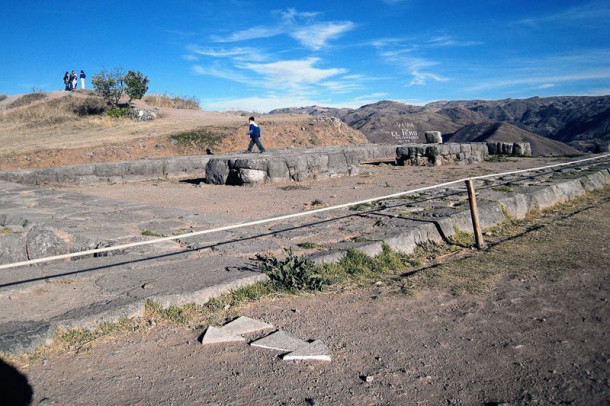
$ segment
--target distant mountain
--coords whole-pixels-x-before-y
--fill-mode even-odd
[[[547,138],[543,136],[522,129],[512,124],[499,122],[482,122],[484,123],[470,124],[466,125],[444,140],[446,142],[453,142],[457,143],[468,142],[525,142],[530,143],[533,155],[553,155],[557,156],[576,155],[583,154],[579,150],[567,144]]]
[[[451,137],[455,134],[465,141],[476,138],[483,141],[482,136],[487,133],[497,138],[515,136],[516,130],[510,127],[498,126],[495,131],[490,131],[495,123],[506,123],[532,134],[542,136],[550,140],[566,143],[583,151],[594,151],[597,146],[610,144],[610,96],[589,97],[581,96],[564,96],[558,97],[520,99],[453,101],[440,101],[421,106],[413,106],[391,101],[385,101],[363,106],[358,109],[338,109],[316,106],[275,110],[270,113],[321,115],[339,118],[350,126],[363,132],[370,142],[423,142],[425,132],[430,130],[441,131],[446,139],[459,139]],[[538,154],[557,154],[559,145],[554,143],[543,143],[539,140]],[[479,129],[488,127],[484,132]],[[483,126],[471,126],[479,123]],[[521,138],[526,136],[521,132]]]

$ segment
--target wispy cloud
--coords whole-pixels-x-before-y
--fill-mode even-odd
[[[447,35],[443,35],[441,36],[435,37],[427,41],[424,46],[433,47],[466,47],[482,45],[484,43],[481,41],[461,41],[456,39],[451,36]]]
[[[211,66],[193,65],[190,70],[196,75],[200,75],[211,76],[236,82],[249,85],[253,84],[252,78],[242,72],[236,71],[225,67]]]
[[[321,13],[313,12],[299,12],[294,9],[290,9],[279,13],[280,18],[275,25],[251,27],[245,30],[235,32],[223,37],[217,35],[212,37],[212,40],[216,42],[236,42],[254,39],[268,38],[280,35],[287,35],[298,41],[300,44],[309,49],[318,50],[326,46],[330,40],[338,39],[345,33],[355,28],[355,23],[348,21],[316,21]]]
[[[238,61],[263,61],[269,58],[259,50],[252,47],[237,47],[225,49],[226,48],[206,48],[194,45],[190,45],[186,48],[194,54],[218,58],[229,58]]]
[[[409,86],[420,85],[418,86],[424,85],[430,80],[441,82],[448,81],[448,78],[442,76],[442,75],[431,72],[429,68],[439,65],[438,63],[424,58],[412,56],[410,49],[397,49],[399,50],[383,51],[379,53],[386,63],[390,63],[398,66],[403,70],[409,73],[413,77],[408,83]]]
[[[518,21],[521,24],[534,26],[546,23],[571,23],[587,21],[595,21],[595,20],[606,23],[610,17],[610,4],[606,0],[602,1],[595,1],[586,3],[542,16],[529,18]]]

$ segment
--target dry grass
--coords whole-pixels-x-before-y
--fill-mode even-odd
[[[200,110],[200,106],[199,101],[194,97],[189,97],[171,96],[166,93],[162,94],[153,93],[142,98],[146,103],[155,107],[165,107],[179,109],[185,109]]]
[[[46,94],[38,92],[26,94],[7,105],[7,108],[11,109],[26,106],[38,100],[46,98]]]
[[[101,98],[93,96],[85,97],[73,97],[70,95],[31,106],[26,106],[34,101],[42,98],[40,97],[27,97],[34,95],[41,95],[43,99],[46,95],[39,93],[33,93],[24,96],[9,105],[9,107],[16,107],[13,105],[24,106],[24,108],[14,109],[7,111],[0,115],[0,122],[10,123],[23,125],[31,128],[36,127],[63,123],[69,120],[74,120],[80,117],[95,116],[102,114],[106,108],[106,104]]]

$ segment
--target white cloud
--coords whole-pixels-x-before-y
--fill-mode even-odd
[[[194,62],[192,61],[197,61],[200,59],[196,56],[191,54],[185,54],[187,55],[183,55],[182,58],[187,61]]]
[[[337,68],[323,69],[315,68],[313,65],[319,61],[319,58],[312,57],[302,60],[289,60],[263,64],[256,64],[252,63],[240,65],[238,67],[252,71],[267,78],[266,87],[285,89],[288,88],[298,88],[304,85],[315,84],[329,77],[347,72],[346,69]]]

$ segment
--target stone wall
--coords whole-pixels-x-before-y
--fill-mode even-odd
[[[208,155],[149,159],[134,161],[89,164],[13,171],[0,171],[0,180],[29,185],[62,184],[73,184],[77,185],[137,181],[164,178],[205,177],[209,184],[249,185],[267,182],[296,181],[355,175],[358,171],[358,164],[366,160],[385,159],[395,159],[399,165],[439,165],[451,163],[467,163],[480,162],[489,154],[497,153],[522,156],[532,155],[529,144],[490,143],[450,144],[411,144],[407,145],[371,144],[280,150],[262,154],[232,154],[213,156]]]
[[[483,161],[488,155],[488,149],[486,143],[457,144],[453,142],[446,144],[415,144],[398,147],[396,151],[398,165],[428,165],[437,166],[445,164],[460,163],[471,163]]]
[[[394,159],[397,146],[382,144],[368,144],[364,145],[339,147],[327,147],[312,149],[285,151],[278,153],[256,155],[252,154],[235,157],[219,157],[210,159],[206,166],[206,182],[212,184],[250,185],[268,182],[299,181],[310,179],[325,179],[329,178],[355,175],[359,170],[357,165],[365,160],[384,159]]]
[[[492,155],[496,154],[501,155],[508,155],[515,156],[528,157],[532,155],[532,151],[530,143],[521,143],[499,142],[488,142],[487,145],[489,154]]]

